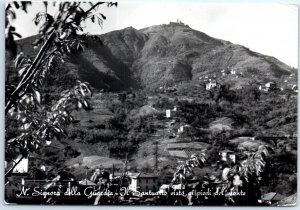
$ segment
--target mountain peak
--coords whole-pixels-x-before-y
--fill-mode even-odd
[[[240,45],[236,45],[229,42],[211,37],[204,33],[191,28],[180,21],[167,24],[156,25],[138,30],[132,27],[130,27],[100,35],[104,45],[104,47],[97,43],[89,43],[90,47],[76,58],[75,66],[80,77],[89,82],[95,87],[99,87],[100,80],[104,80],[106,86],[113,90],[132,88],[133,86],[154,89],[165,85],[170,86],[183,82],[188,82],[196,84],[200,83],[199,78],[217,76],[220,82],[249,84],[257,82],[264,82],[270,80],[279,80],[288,75],[294,73],[293,69],[276,59],[252,51],[247,48]],[[233,68],[239,75],[228,77],[221,77],[223,71]]]
[[[133,76],[138,79],[142,87],[146,87],[152,89],[168,84],[173,85],[179,82],[186,81],[194,83],[198,82],[200,77],[212,75],[219,75],[223,69],[234,68],[243,76],[238,79],[243,80],[245,85],[257,80],[260,82],[270,79],[274,79],[278,80],[283,75],[289,75],[291,70],[288,66],[277,60],[251,51],[247,48],[240,45],[236,45],[229,42],[211,37],[204,33],[191,28],[179,20],[176,22],[171,22],[168,24],[155,25],[138,30],[132,28],[128,28],[102,36],[113,55],[124,63],[130,70]],[[113,34],[123,33],[115,40]],[[233,81],[232,77],[224,82],[229,82]],[[259,74],[253,75],[253,70]],[[111,43],[118,43],[118,46],[114,45]],[[233,79],[237,80],[237,76]]]

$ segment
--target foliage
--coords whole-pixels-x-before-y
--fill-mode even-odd
[[[19,122],[21,134],[8,140],[6,146],[6,159],[15,158],[15,155],[21,154],[22,156],[27,157],[28,153],[36,150],[44,144],[49,145],[54,138],[60,138],[61,135],[65,135],[63,128],[67,125],[71,123],[73,119],[70,112],[75,108],[83,108],[88,109],[89,107],[87,100],[91,96],[91,92],[86,83],[77,82],[79,83],[73,89],[63,92],[59,101],[57,101],[49,110],[39,104],[39,97],[32,95],[29,97],[25,96],[18,102],[17,106],[9,110],[8,114],[10,120],[15,120]]]
[[[214,173],[205,175],[201,181],[193,184],[193,179],[195,175],[194,169],[199,167],[200,168],[204,166],[206,161],[205,153],[193,154],[190,159],[187,160],[182,164],[178,168],[174,175],[171,185],[177,184],[181,184],[185,185],[184,189],[186,194],[192,192],[193,190],[207,192],[206,190],[210,189],[213,193],[217,192],[219,196],[212,194],[212,196],[202,197],[198,199],[194,198],[194,202],[197,204],[208,204],[210,203],[216,205],[220,202],[219,204],[238,205],[244,205],[248,202],[252,204],[258,204],[261,195],[259,189],[260,184],[266,167],[268,162],[268,158],[273,150],[267,146],[260,146],[256,152],[251,154],[244,154],[246,158],[244,158],[235,164],[231,165],[223,162],[221,166],[223,172],[218,174]],[[245,192],[246,196],[234,196],[234,193],[238,193],[240,192]],[[201,178],[197,176],[197,180],[201,180]]]
[[[54,7],[57,3],[58,9],[57,13],[53,16],[47,13],[48,2],[44,2],[45,12],[38,12],[34,20],[35,25],[39,28],[39,36],[32,44],[39,50],[33,59],[28,57],[21,52],[17,56],[17,46],[14,39],[14,36],[21,37],[13,26],[13,20],[16,19],[16,10],[20,9],[26,12],[31,4],[31,2],[10,2],[6,4],[6,42],[7,60],[14,59],[14,66],[18,74],[12,83],[7,82],[6,87],[5,113],[8,123],[14,121],[18,125],[19,129],[18,135],[6,140],[6,159],[10,160],[19,155],[23,157],[27,157],[28,153],[38,150],[41,146],[50,144],[53,139],[65,134],[64,127],[72,122],[71,112],[75,109],[82,109],[89,110],[90,106],[88,101],[92,94],[88,84],[83,82],[78,81],[75,87],[62,92],[58,101],[54,101],[50,106],[42,101],[42,88],[46,77],[50,75],[59,62],[63,62],[66,57],[72,53],[81,51],[85,49],[87,39],[97,39],[97,37],[89,36],[82,34],[79,39],[78,34],[83,32],[82,23],[87,20],[98,23],[101,26],[106,17],[101,13],[97,12],[98,5],[105,4],[109,7],[118,5],[117,3],[107,2],[87,3],[91,6],[85,11],[82,6],[83,2],[53,2]],[[13,169],[18,163],[16,163],[6,174],[10,174]]]

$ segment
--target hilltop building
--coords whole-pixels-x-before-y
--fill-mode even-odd
[[[180,20],[178,18],[176,22],[174,22],[170,21],[169,24],[172,25],[180,25],[185,26],[185,24]]]

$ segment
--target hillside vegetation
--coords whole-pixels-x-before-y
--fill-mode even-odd
[[[118,171],[122,169],[124,160],[128,154],[128,169],[132,171],[153,171],[157,157],[158,165],[157,171],[166,177],[172,175],[180,160],[184,160],[195,152],[205,151],[208,156],[207,168],[199,174],[212,170],[213,164],[220,160],[219,151],[229,149],[237,153],[254,150],[261,144],[271,145],[275,150],[273,166],[270,170],[270,178],[265,184],[265,192],[272,191],[284,192],[288,195],[297,191],[295,181],[287,177],[297,173],[296,166],[297,94],[288,87],[297,83],[297,71],[274,58],[251,51],[244,47],[210,37],[185,25],[169,25],[153,26],[139,30],[128,28],[99,36],[103,43],[89,40],[89,47],[82,52],[69,58],[55,70],[47,81],[43,103],[48,103],[77,79],[89,82],[94,89],[94,95],[91,102],[92,109],[88,112],[82,111],[74,111],[74,123],[69,127],[67,135],[60,141],[55,141],[41,152],[50,166],[62,170],[66,169],[78,177],[82,177],[86,166],[91,170],[101,167],[111,170],[113,164]],[[33,38],[27,38],[19,41],[19,47],[32,55],[35,51],[31,50],[30,44]],[[266,92],[258,90],[259,86],[271,81],[277,83],[277,88]],[[210,90],[206,90],[205,86],[209,78],[214,78],[220,85]],[[178,129],[184,125],[189,125],[191,129],[178,136]],[[171,118],[166,118],[166,109],[178,108]],[[237,72],[234,74],[222,73],[233,69]],[[156,151],[156,141],[158,146]]]

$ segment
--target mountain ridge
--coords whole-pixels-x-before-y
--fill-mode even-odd
[[[67,61],[74,71],[78,78],[90,82],[93,87],[97,89],[107,89],[115,91],[130,89],[138,89],[143,88],[154,90],[162,86],[173,86],[181,82],[199,83],[199,77],[211,77],[214,75],[222,82],[222,71],[234,68],[241,78],[248,81],[244,85],[255,83],[263,83],[269,80],[282,81],[284,77],[296,72],[292,68],[275,58],[252,51],[244,46],[233,44],[231,42],[214,38],[202,32],[193,29],[186,25],[174,23],[170,24],[155,25],[138,30],[132,27],[128,27],[123,29],[110,32],[98,36],[102,40],[103,45],[94,41],[88,41],[89,47],[83,52],[73,56]],[[19,43],[25,42],[19,39]],[[253,75],[254,71],[259,75]]]

